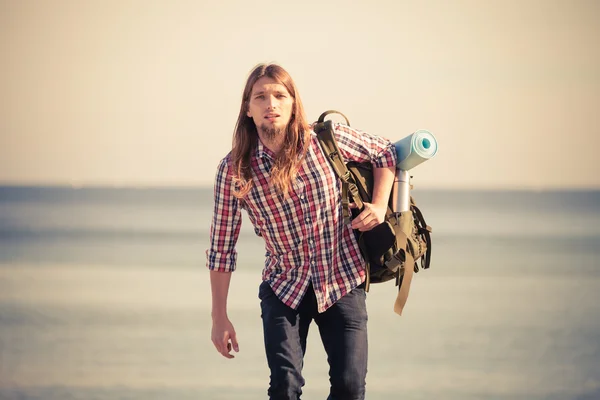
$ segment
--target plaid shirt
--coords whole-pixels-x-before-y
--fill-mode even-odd
[[[218,165],[214,189],[215,203],[210,235],[210,247],[207,251],[207,267],[211,270],[227,272],[234,271],[236,267],[237,253],[235,248],[241,225],[241,209],[246,211],[257,235],[264,237],[266,256],[262,279],[268,281],[274,292],[283,303],[296,310],[299,305],[311,281],[315,292],[319,312],[323,312],[365,280],[365,264],[352,229],[343,222],[341,202],[341,185],[320,146],[315,133],[311,132],[310,146],[287,198],[281,199],[269,183],[269,174],[275,155],[259,141],[251,159],[253,186],[245,199],[239,200],[233,196],[232,172],[229,153]],[[396,156],[394,145],[388,140],[356,130],[344,125],[335,124],[335,134],[341,154],[346,161],[371,162],[376,168],[396,166]]]

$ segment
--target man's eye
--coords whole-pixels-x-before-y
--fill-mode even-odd
[[[283,94],[278,94],[277,97],[280,98],[286,98],[287,96]]]
[[[260,99],[264,99],[264,95],[259,95],[254,98]]]

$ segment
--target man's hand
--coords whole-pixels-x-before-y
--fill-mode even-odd
[[[212,341],[218,352],[227,358],[234,358],[234,355],[230,353],[232,349],[236,352],[239,352],[239,346],[238,344],[235,330],[232,324],[227,317],[221,317],[217,318],[213,318],[212,330],[211,335]]]
[[[381,207],[371,203],[364,202],[364,209],[357,217],[353,219],[351,227],[360,231],[368,231],[372,229],[376,226],[380,224],[384,221],[387,206],[385,205]],[[350,203],[349,208],[355,208],[357,207],[355,203]]]

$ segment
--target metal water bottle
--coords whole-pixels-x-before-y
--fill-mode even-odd
[[[401,169],[396,169],[396,182],[395,187],[396,193],[395,193],[397,201],[396,204],[396,212],[402,212],[410,210],[410,177],[409,172]]]

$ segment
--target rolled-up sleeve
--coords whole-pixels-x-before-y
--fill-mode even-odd
[[[235,270],[237,258],[237,252],[235,248],[239,235],[241,224],[241,211],[239,207],[239,200],[233,196],[233,191],[234,185],[230,168],[229,167],[229,156],[226,156],[220,163],[217,169],[214,188],[214,207],[210,232],[210,247],[206,250],[207,262],[207,267],[211,270],[223,272],[231,272]]]
[[[394,144],[389,140],[380,136],[370,134],[350,127],[342,124],[336,124],[334,128],[337,142],[341,153],[346,161],[365,162],[371,162],[375,168],[383,168],[396,166],[397,161],[397,157]]]

